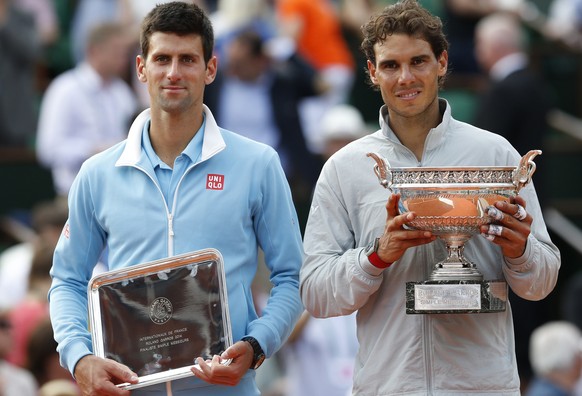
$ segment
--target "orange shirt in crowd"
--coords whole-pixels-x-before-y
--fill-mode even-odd
[[[301,29],[298,37],[296,37],[298,48],[298,53],[318,70],[334,65],[343,65],[354,68],[354,60],[342,33],[340,21],[331,3],[327,0],[278,0],[277,5],[278,15],[282,23],[292,23],[297,19],[301,19]]]

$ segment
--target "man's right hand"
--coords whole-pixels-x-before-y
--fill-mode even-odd
[[[418,230],[408,230],[404,228],[404,225],[413,220],[417,215],[413,212],[404,213],[400,215],[398,210],[399,194],[391,194],[386,205],[387,214],[387,218],[384,232],[379,241],[377,253],[381,260],[390,263],[397,261],[404,253],[408,248],[429,243],[435,240],[437,237],[428,231]]]
[[[80,359],[75,368],[74,375],[77,383],[81,391],[83,396],[109,395],[118,396],[130,396],[130,391],[118,388],[115,384],[126,383],[134,384],[138,382],[138,376],[134,373],[126,366],[112,360],[102,358],[92,355],[87,355]]]

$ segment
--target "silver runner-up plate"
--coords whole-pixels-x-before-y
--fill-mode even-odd
[[[139,376],[138,384],[118,384],[120,388],[129,390],[191,376],[191,367],[196,366],[195,358],[200,357],[206,360],[220,354],[232,344],[232,336],[227,297],[223,258],[217,249],[205,249],[99,274],[90,279],[88,290],[90,323],[94,355],[99,357],[112,359],[127,366]]]

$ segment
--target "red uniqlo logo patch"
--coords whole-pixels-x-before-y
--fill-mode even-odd
[[[207,176],[206,189],[215,190],[223,190],[224,186],[224,175],[214,174],[208,174]]]

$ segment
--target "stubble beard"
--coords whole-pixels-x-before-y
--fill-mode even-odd
[[[169,113],[182,113],[186,111],[193,106],[193,102],[191,98],[175,99],[169,99],[165,97],[161,96],[159,101],[159,105],[161,109]]]

